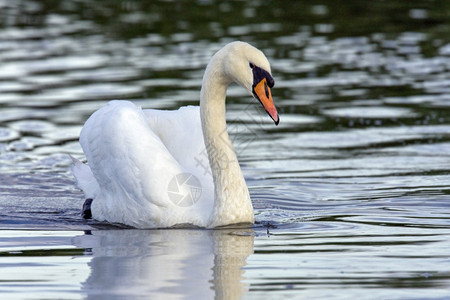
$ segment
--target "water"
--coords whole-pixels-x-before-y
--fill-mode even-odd
[[[79,1],[0,1],[0,293],[8,299],[80,298],[111,299],[117,298],[254,299],[308,298],[367,299],[446,299],[450,297],[450,186],[450,71],[450,5],[445,1],[338,3],[331,1],[282,2],[278,3],[193,1],[143,3],[132,1],[91,3]],[[229,127],[253,201],[257,223],[253,228],[232,228],[224,230],[135,230],[81,219],[79,214],[83,199],[69,171],[69,154],[84,159],[77,139],[82,125],[91,113],[111,99],[129,99],[146,108],[175,109],[182,105],[197,104],[203,70],[210,56],[225,43],[239,39],[247,41],[262,49],[270,59],[276,84],[273,93],[282,120],[277,128],[241,88],[232,86],[229,91],[227,111]]]

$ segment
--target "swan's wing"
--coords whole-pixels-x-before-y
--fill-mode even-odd
[[[211,204],[204,200],[190,207],[182,209],[174,203],[168,192],[168,185],[176,175],[187,172],[186,168],[176,160],[153,127],[168,124],[165,120],[164,114],[157,116],[156,121],[140,108],[127,101],[112,101],[92,115],[86,123],[80,136],[80,142],[84,151],[93,174],[97,181],[100,192],[98,197],[93,201],[92,208],[93,216],[97,219],[102,219],[112,222],[117,222],[139,227],[146,227],[169,226],[179,223],[193,223],[202,226],[199,222],[208,218],[204,215],[209,213]],[[172,133],[172,137],[176,139],[187,134],[179,128]],[[181,117],[184,121],[179,124],[190,121]],[[158,115],[157,111],[153,112],[153,116]]]
[[[147,211],[152,213],[147,218],[156,219],[158,210],[168,204],[157,194],[162,194],[163,176],[169,172],[174,173],[181,171],[174,160],[169,156],[164,146],[154,133],[148,127],[147,122],[141,110],[130,102],[120,101],[114,101],[95,112],[88,120],[82,130],[80,137],[80,141],[90,167],[99,185],[100,193],[93,203],[92,208],[95,218],[107,220],[111,222],[129,223],[129,219],[141,218],[139,211]]]

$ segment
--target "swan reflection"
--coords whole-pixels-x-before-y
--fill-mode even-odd
[[[243,282],[243,268],[249,255],[253,253],[253,230],[249,229],[239,230],[234,229],[210,230],[177,229],[165,230],[133,230],[101,230],[89,232],[85,235],[76,237],[73,242],[75,246],[84,248],[94,256],[89,263],[90,275],[83,284],[83,288],[89,299],[109,299],[116,297],[134,299],[140,296],[168,299],[240,299],[249,288]]]

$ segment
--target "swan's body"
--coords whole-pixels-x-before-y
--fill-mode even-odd
[[[140,228],[170,227],[183,224],[205,227],[214,227],[239,223],[254,223],[253,209],[248,190],[230,139],[226,130],[225,109],[226,89],[230,83],[236,82],[255,94],[277,125],[278,116],[270,94],[270,89],[273,85],[269,64],[262,52],[246,43],[235,42],[227,45],[214,55],[207,67],[203,80],[199,107],[183,107],[176,111],[144,110],[127,101],[113,101],[93,114],[86,123],[80,135],[80,142],[87,158],[89,167],[75,160],[72,169],[78,184],[88,198],[93,199],[91,209],[93,218]]]

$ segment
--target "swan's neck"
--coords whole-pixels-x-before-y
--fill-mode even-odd
[[[253,209],[247,187],[242,173],[231,141],[228,134],[226,124],[226,111],[225,106],[226,90],[231,81],[222,71],[222,59],[216,55],[207,67],[203,81],[201,93],[200,107],[202,127],[206,149],[209,160],[215,188],[215,196],[213,210],[209,224],[212,227],[220,226],[238,223],[254,223]]]

